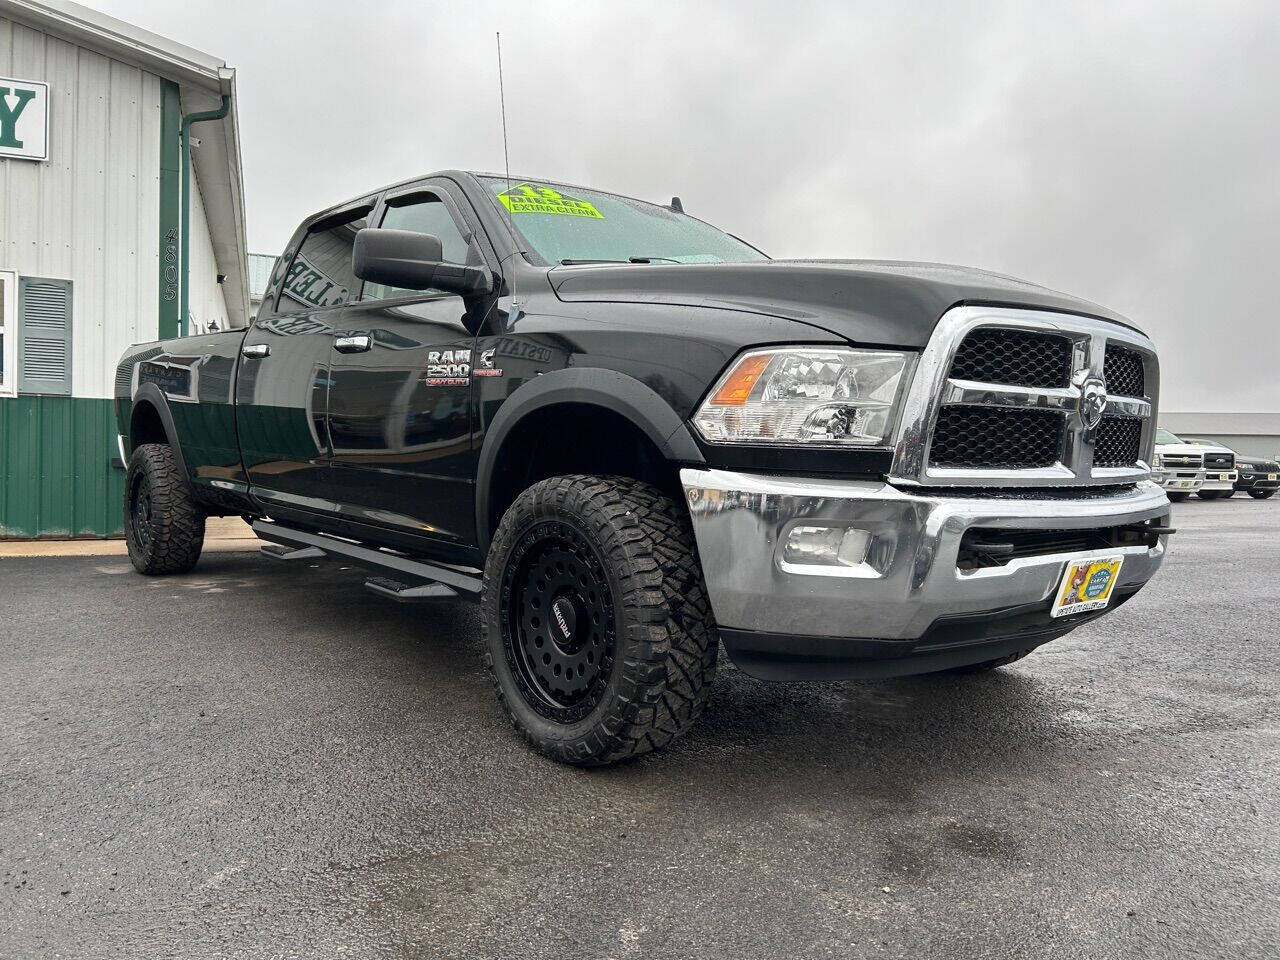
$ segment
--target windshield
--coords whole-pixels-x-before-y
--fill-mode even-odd
[[[1162,429],[1158,429],[1156,435],[1156,443],[1163,444],[1174,444],[1183,442],[1178,437],[1169,431]]]
[[[529,249],[549,264],[589,261],[675,263],[713,263],[759,261],[768,259],[765,255],[708,224],[667,207],[587,189],[537,181],[511,181],[511,187],[504,178],[487,177],[481,178],[508,212],[516,230]]]

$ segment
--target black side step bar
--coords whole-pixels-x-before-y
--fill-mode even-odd
[[[460,569],[411,558],[396,553],[369,547],[328,535],[299,530],[266,520],[255,520],[251,527],[261,539],[290,548],[284,551],[266,546],[262,549],[279,559],[313,559],[323,555],[332,555],[375,570],[389,576],[373,578],[365,585],[372,591],[401,601],[437,598],[457,594],[475,597],[481,593],[482,578]],[[404,584],[405,578],[417,583]]]
[[[385,577],[371,577],[365,581],[365,588],[373,593],[403,603],[416,602],[457,597],[459,593],[453,588],[437,582],[415,585],[407,584]]]

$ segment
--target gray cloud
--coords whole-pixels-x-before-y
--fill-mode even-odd
[[[1280,339],[1275,332],[1272,277],[1280,247],[1280,14],[1272,1],[1244,2],[701,4],[327,2],[173,4],[156,0],[96,0],[105,11],[225,58],[238,69],[251,248],[274,253],[305,213],[381,183],[444,167],[502,167],[493,31],[502,29],[513,170],[585,183],[658,200],[679,193],[689,210],[779,255],[942,260],[991,268],[1097,300],[1133,316],[1163,349],[1166,409],[1280,410]]]

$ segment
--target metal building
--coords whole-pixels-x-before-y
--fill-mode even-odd
[[[1230,447],[1238,453],[1249,457],[1275,459],[1280,457],[1280,413],[1215,411],[1207,412],[1162,412],[1159,425],[1182,437],[1211,439]]]
[[[255,318],[267,291],[277,258],[272,255],[250,253],[248,257],[248,271],[250,319]]]
[[[119,532],[122,479],[115,439],[112,378],[119,355],[130,344],[247,323],[249,312],[241,170],[233,71],[215,58],[65,0],[0,0],[0,537],[103,536]]]

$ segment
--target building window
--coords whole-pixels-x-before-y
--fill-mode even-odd
[[[16,364],[17,360],[16,337],[17,324],[16,320],[17,278],[14,272],[0,271],[0,396],[14,396],[16,392]]]

